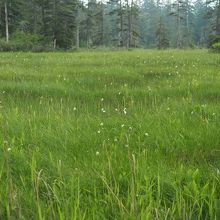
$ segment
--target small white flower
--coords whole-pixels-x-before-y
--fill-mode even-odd
[[[101,98],[101,102],[105,101],[104,100],[104,98]]]
[[[75,107],[72,109],[75,111],[78,109]]]
[[[102,132],[99,130],[96,132],[99,134]]]
[[[124,114],[127,114],[127,109],[125,107],[123,110]]]
[[[104,108],[101,109],[101,110],[104,114],[106,112]]]
[[[96,156],[100,155],[99,151],[97,151],[96,154]]]
[[[103,126],[104,125],[102,121],[100,124],[100,126]]]
[[[6,91],[1,92],[4,94]]]
[[[13,149],[9,148],[6,150],[10,151]]]
[[[115,111],[118,111],[117,107],[116,109],[115,107]]]
[[[129,130],[132,130],[132,127],[129,127]]]
[[[123,124],[121,125],[122,129],[125,125]]]
[[[120,95],[121,93],[122,92],[117,93]]]
[[[148,134],[146,131],[145,136],[149,136],[149,132]]]
[[[119,140],[116,138],[114,138],[114,141],[117,142]]]
[[[194,113],[192,110],[191,114],[193,115]]]

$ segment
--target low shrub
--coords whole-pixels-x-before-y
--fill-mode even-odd
[[[216,52],[220,53],[220,42],[216,42],[218,43],[214,43],[212,46],[212,50],[215,52]]]
[[[49,51],[53,50],[52,46],[47,42],[45,42],[44,38],[40,35],[33,34],[22,32],[19,31],[19,32],[14,33],[11,37],[9,42],[7,42],[3,39],[0,39],[0,51],[4,52],[15,51],[29,51],[38,52]]]
[[[208,41],[208,47],[211,48],[213,47],[213,45],[219,42],[220,42],[220,36],[218,35],[213,35],[215,34],[211,35],[210,34]]]

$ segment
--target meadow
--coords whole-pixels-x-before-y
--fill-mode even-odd
[[[0,219],[58,219],[63,220],[86,219],[97,219],[149,220],[153,219],[180,220],[200,219],[215,220],[220,219],[220,56],[204,50],[182,50],[155,51],[135,50],[133,51],[56,53],[0,53],[0,207]]]

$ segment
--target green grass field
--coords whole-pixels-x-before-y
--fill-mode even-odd
[[[220,220],[220,56],[204,50],[184,51],[141,51],[57,53],[0,53],[0,156],[0,219],[59,219],[63,220],[82,219],[117,219],[130,220],[173,219],[186,220],[207,219]]]

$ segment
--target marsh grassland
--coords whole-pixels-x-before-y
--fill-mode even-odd
[[[0,211],[0,219],[59,219],[63,220],[82,219],[126,219],[144,219],[191,220],[200,219],[220,220],[220,56],[204,50],[184,51],[141,51],[57,53],[0,53],[0,60]]]

